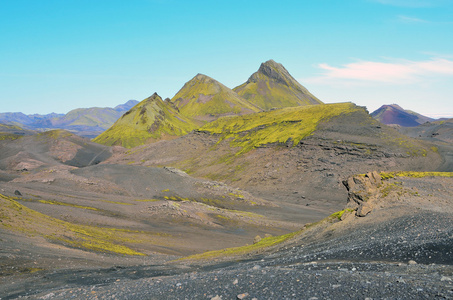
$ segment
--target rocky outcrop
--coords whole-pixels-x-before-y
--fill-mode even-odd
[[[373,200],[375,200],[377,195],[378,189],[381,184],[381,178],[378,172],[374,171],[368,173],[364,175],[360,175],[352,176],[343,182],[348,191],[348,202],[347,207],[351,208],[356,210],[356,215],[360,217],[364,217],[372,211],[373,207]]]

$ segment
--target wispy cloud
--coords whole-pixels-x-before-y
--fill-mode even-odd
[[[430,23],[429,21],[418,18],[412,17],[401,15],[399,15],[398,18],[399,21],[405,23]]]
[[[394,6],[405,7],[419,8],[428,7],[442,6],[446,4],[451,3],[451,0],[370,0],[373,2],[381,3],[381,4]]]
[[[453,61],[442,58],[431,58],[433,59],[421,61],[411,61],[407,60],[392,62],[360,61],[343,65],[339,67],[335,67],[325,63],[319,64],[318,67],[323,71],[321,75],[303,80],[314,83],[332,83],[353,84],[374,83],[401,84],[411,84],[430,78],[441,76],[453,76]]]

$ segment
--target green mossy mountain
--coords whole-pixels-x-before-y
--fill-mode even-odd
[[[251,75],[247,82],[233,89],[240,96],[263,110],[268,110],[274,108],[279,108],[318,104],[323,104],[320,100],[313,95],[304,87],[292,77],[288,71],[280,63],[270,60],[262,63],[258,71]]]
[[[156,93],[139,103],[127,112],[119,119],[107,130],[92,141],[109,146],[114,145],[119,145],[128,148],[132,148],[139,145],[164,139],[170,139],[184,135],[198,127],[193,121],[179,114],[176,108],[169,101],[163,101],[161,97]]]
[[[313,105],[295,107],[291,107],[242,116],[221,118],[213,122],[206,124],[198,130],[212,134],[219,135],[220,140],[229,140],[231,147],[240,147],[238,154],[244,153],[264,145],[271,144],[286,144],[289,146],[295,146],[304,138],[308,136],[314,132],[320,122],[325,122],[330,119],[337,116],[350,113],[361,110],[361,108],[351,103],[339,103],[335,104]]]
[[[171,100],[178,109],[181,114],[187,117],[192,118],[202,123],[212,121],[222,116],[235,115],[242,115],[257,112],[261,110],[243,99],[232,90],[215,80],[203,74],[197,74],[194,78],[187,82],[183,87]]]

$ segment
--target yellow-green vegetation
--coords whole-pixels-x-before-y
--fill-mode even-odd
[[[132,148],[143,144],[157,141],[163,139],[169,139],[184,135],[199,127],[191,120],[181,115],[170,103],[163,101],[159,95],[153,94],[152,96],[139,103],[126,113],[107,130],[92,141],[109,146],[118,145],[128,148]]]
[[[126,255],[145,255],[124,245],[124,243],[132,244],[139,242],[143,233],[139,231],[133,231],[111,228],[104,228],[92,226],[75,224],[60,220],[35,211],[19,203],[10,197],[0,194],[0,223],[3,228],[24,233],[34,236],[41,236],[51,240],[58,241],[64,244],[79,248],[105,252],[109,252]]]
[[[317,128],[318,124],[340,115],[354,112],[363,109],[351,103],[339,103],[335,104],[314,105],[298,107],[291,107],[282,109],[242,116],[232,117],[224,117],[203,126],[200,130],[214,134],[220,135],[220,141],[230,139],[230,145],[233,147],[242,147],[238,154],[244,153],[263,145],[274,143],[288,143],[292,146],[296,145],[305,137],[311,134]]]
[[[74,204],[66,203],[57,201],[49,200],[38,200],[38,202],[46,204],[57,205],[66,206],[71,207],[84,209],[91,210],[99,210],[96,208],[87,206],[83,206]]]
[[[5,131],[17,130],[19,131],[24,130],[20,127],[15,125],[1,124],[0,125],[0,132]]]
[[[355,211],[352,209],[347,209],[340,211],[336,212],[329,216],[330,219],[336,219],[341,220],[341,216],[342,217],[344,213],[351,212]]]
[[[116,201],[104,200],[99,200],[106,203],[108,203],[122,205],[134,205],[133,203],[129,203]]]
[[[138,199],[134,201],[141,202],[157,202],[161,200],[158,199]]]
[[[15,140],[20,138],[24,136],[15,134],[8,133],[0,132],[0,141],[5,140]]]
[[[181,114],[188,117],[203,121],[210,118],[211,119],[226,114],[239,114],[257,112],[259,109],[246,101],[239,96],[233,91],[215,80],[205,75],[197,74],[193,79],[186,83],[180,91],[170,100],[178,107]]]
[[[249,78],[247,82],[233,89],[239,95],[260,108],[264,110],[268,110],[272,108],[279,108],[318,104],[323,103],[313,95],[304,87],[294,79],[282,65],[272,60],[269,60],[261,65],[260,69]]]
[[[387,132],[381,132],[381,138],[388,141],[389,144],[397,147],[402,150],[404,149],[407,155],[417,157],[423,156],[424,157],[428,155],[428,150],[434,152],[438,152],[431,147],[423,146],[423,143],[418,142],[406,136],[399,134],[399,138],[394,136],[398,136],[398,134],[395,130],[394,132],[390,134]]]
[[[384,198],[388,196],[391,192],[396,192],[398,196],[404,195],[406,191],[404,189],[401,182],[395,182],[385,186],[381,191],[381,197]]]
[[[62,138],[71,136],[74,135],[70,132],[65,130],[57,129],[56,130],[52,130],[41,133],[38,134],[37,137],[39,139],[49,138],[54,139]]]
[[[246,254],[255,251],[273,246],[288,240],[294,237],[302,232],[302,230],[294,232],[283,235],[267,237],[263,238],[258,242],[254,244],[238,247],[228,248],[220,250],[211,251],[182,258],[181,260],[199,260],[210,259],[229,256]]]
[[[453,172],[419,172],[407,171],[404,171],[400,172],[381,172],[380,175],[383,180],[398,177],[410,177],[414,178],[433,177],[453,177]]]
[[[312,228],[321,224],[332,223],[333,220],[340,220],[342,215],[347,212],[352,212],[352,209],[347,209],[334,213],[328,217],[318,222],[307,225],[303,229],[283,235],[277,236],[266,237],[262,239],[257,243],[250,245],[228,248],[219,250],[211,251],[182,258],[179,260],[198,260],[211,259],[230,256],[242,255],[267,248],[281,243],[289,240],[299,235],[303,232],[309,228]],[[219,215],[216,217],[220,217]]]

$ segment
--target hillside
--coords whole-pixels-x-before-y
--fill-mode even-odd
[[[150,142],[165,139],[172,139],[186,134],[197,127],[191,120],[181,115],[169,102],[163,101],[161,97],[156,93],[135,106],[127,112],[108,129],[92,141],[109,146],[114,145],[119,145],[128,148],[130,148]]]
[[[133,164],[147,166],[171,166],[185,171],[192,176],[219,181],[250,191],[258,196],[298,212],[299,217],[307,213],[332,212],[339,208],[345,196],[341,182],[346,176],[378,167],[383,170],[394,170],[398,168],[405,170],[434,170],[442,165],[442,160],[434,145],[407,137],[399,133],[394,129],[381,124],[370,116],[365,109],[350,103],[329,104],[294,107],[248,115],[222,118],[207,124],[194,132],[175,140],[138,147],[133,153],[117,153],[105,163]],[[317,207],[317,212],[312,211],[311,207]]]
[[[208,122],[216,119],[222,116],[233,115],[240,115],[247,114],[259,111],[260,110],[240,97],[233,91],[219,82],[203,74],[198,74],[185,84],[170,101],[178,108],[181,115],[194,119],[202,123]]]
[[[402,127],[397,129],[404,134],[410,136],[414,138],[418,138],[423,139],[429,141],[434,141],[452,144],[453,142],[453,119],[446,119],[446,120],[427,122],[424,123],[415,127]]]
[[[262,63],[258,71],[251,75],[247,82],[233,89],[238,94],[245,99],[263,110],[268,110],[274,108],[278,108],[318,104],[323,103],[313,95],[304,87],[292,77],[288,71],[280,64],[270,60]]]
[[[414,127],[424,123],[434,121],[434,119],[427,117],[415,112],[409,110],[405,110],[397,104],[390,105],[384,105],[375,111],[370,115],[382,123],[389,125],[394,124],[399,125],[405,127]]]

